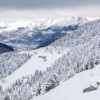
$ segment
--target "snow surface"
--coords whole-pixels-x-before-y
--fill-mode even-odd
[[[97,66],[93,69],[89,70],[76,74],[76,75],[65,82],[62,82],[59,86],[47,93],[43,95],[41,95],[37,97],[35,97],[32,99],[30,100],[100,100],[100,86],[98,86],[98,89],[94,91],[83,93],[83,89],[85,89],[91,86],[93,86],[97,87],[96,82],[100,82],[100,65]]]
[[[57,54],[53,52],[53,54],[45,52],[44,53],[44,48],[40,49],[32,51],[24,51],[20,53],[26,53],[33,54],[32,58],[30,59],[18,69],[10,75],[9,75],[5,78],[0,81],[0,85],[5,89],[6,88],[15,82],[16,80],[21,78],[24,77],[31,75],[34,75],[35,70],[44,70],[52,64],[60,57],[63,55],[61,54]],[[38,57],[41,56],[46,56],[46,61],[44,61],[44,59]],[[5,83],[1,81],[4,80],[5,82]]]

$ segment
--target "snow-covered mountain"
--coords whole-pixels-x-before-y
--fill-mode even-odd
[[[77,29],[79,26],[84,24],[88,22],[89,22],[89,20],[85,18],[80,17],[76,18],[72,17],[74,18],[68,19],[64,18],[60,19],[50,19],[46,20],[48,19],[31,20],[21,20],[14,23],[3,23],[5,22],[0,23],[0,41],[4,42],[3,43],[7,42],[20,43],[28,43],[28,47],[29,45],[30,44],[31,44],[39,46],[38,48],[41,47],[46,46],[58,39],[64,36],[72,31]]]
[[[63,100],[67,99],[72,100],[80,99],[80,98],[84,97],[83,99],[87,100],[92,99],[90,100],[95,100],[95,98],[89,98],[90,94],[91,96],[93,94],[86,93],[85,98],[83,93],[82,93],[84,85],[88,85],[89,86],[93,83],[97,84],[96,83],[100,77],[99,72],[100,67],[98,67],[100,64],[100,20],[95,21],[91,22],[85,24],[81,26],[76,30],[56,41],[47,47],[31,51],[27,51],[17,53],[22,55],[21,56],[20,55],[17,62],[16,58],[17,58],[16,52],[11,55],[14,57],[10,57],[6,53],[6,60],[2,59],[5,55],[5,54],[1,55],[1,57],[2,61],[2,66],[8,66],[6,67],[2,67],[1,70],[5,73],[0,73],[1,74],[0,86],[1,84],[0,91],[0,99],[3,100],[8,99],[12,100],[14,99],[29,100],[33,98],[35,100],[42,100],[47,100],[47,96],[51,98],[48,99],[54,99]],[[28,54],[24,58],[29,58],[28,56],[32,55],[32,56],[29,60],[25,59],[25,63],[23,64],[24,60],[23,57],[24,54]],[[96,93],[98,94],[93,95],[97,97],[97,100],[99,100],[99,86]],[[94,70],[90,71],[84,72],[83,73],[82,75],[80,72],[84,71],[92,69]],[[10,66],[10,62],[12,58],[14,63]],[[13,70],[13,74],[12,71],[10,74],[8,73],[10,69]],[[9,59],[9,63],[7,64],[6,64],[7,59]],[[59,91],[62,91],[61,96]],[[84,78],[84,76],[86,75],[88,77]],[[77,84],[81,85],[79,88]],[[77,96],[80,94],[80,95],[79,99]],[[5,89],[3,92],[2,87]],[[53,94],[59,95],[58,97]],[[18,64],[15,67],[14,64]],[[6,76],[3,79],[2,76]],[[95,75],[97,80],[95,80]],[[68,93],[68,98],[66,97],[67,95]],[[86,80],[82,80],[83,78]],[[80,82],[82,81],[82,85]],[[60,90],[57,92],[55,91]],[[22,59],[21,61],[19,60]],[[13,65],[14,67],[11,66]],[[95,70],[96,67],[96,72]],[[79,72],[80,74],[78,75]],[[71,85],[72,87],[69,86]]]
[[[66,53],[63,56],[57,60],[52,66],[49,71],[50,72],[50,70],[54,71],[49,74],[51,75],[54,74],[58,76],[60,81],[65,81],[67,82],[62,82],[60,86],[57,86],[57,87],[46,94],[45,95],[41,95],[32,99],[37,100],[46,100],[48,97],[48,100],[56,99],[59,100],[67,100],[65,99],[72,100],[81,100],[79,99],[86,100],[99,100],[99,98],[100,86],[97,86],[97,82],[100,82],[100,77],[99,73],[100,69],[100,65],[97,64],[100,64],[100,20],[98,20],[96,21],[87,23],[87,24],[81,26],[81,27],[64,37],[63,37],[52,44],[48,47],[45,49],[49,52],[51,52],[53,50],[58,52],[58,54]],[[90,87],[93,86],[98,89],[93,92],[85,93],[83,93],[83,89],[85,89]],[[92,68],[94,68],[93,70],[89,70]],[[74,73],[79,73],[79,74],[74,75],[76,74]],[[45,84],[47,84],[46,86],[48,87],[48,83]],[[51,88],[52,86],[50,82]],[[96,98],[93,97],[97,96],[96,97]],[[84,71],[87,70],[89,71]],[[84,72],[82,72],[83,70]],[[81,71],[82,73],[80,73]],[[52,78],[51,80],[53,80]],[[48,80],[46,81],[48,82]],[[72,77],[73,76],[75,77]]]
[[[54,50],[56,47],[56,51],[60,52],[61,51],[62,52],[66,49],[74,48],[83,46],[84,45],[88,43],[94,39],[97,38],[97,41],[99,39],[100,31],[100,19],[92,22],[91,22],[84,24],[86,25],[81,25],[78,29],[72,32],[66,36],[65,36],[51,44],[49,47],[50,49]]]
[[[18,21],[13,23],[11,22],[1,22],[0,25],[1,29],[8,28],[10,29],[8,30],[12,29],[10,30],[18,28],[19,27],[28,27],[33,28],[34,27],[38,27],[38,29],[42,29],[47,28],[53,26],[67,26],[72,25],[76,24],[74,25],[78,24],[81,25],[87,23],[89,20],[87,18],[77,17],[73,17],[69,19],[64,18],[58,19],[44,19],[30,20],[27,19]]]

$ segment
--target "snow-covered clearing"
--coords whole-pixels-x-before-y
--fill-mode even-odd
[[[62,56],[62,54],[58,54],[54,53],[53,54],[45,52],[44,53],[44,48],[42,49],[40,49],[32,51],[24,51],[20,53],[26,53],[33,54],[32,58],[30,59],[18,69],[10,75],[9,75],[5,78],[4,79],[0,80],[0,85],[4,88],[6,88],[15,82],[16,80],[21,78],[24,77],[31,75],[34,75],[35,70],[44,70],[52,64],[60,57]],[[40,57],[39,56],[45,57],[45,59]],[[4,82],[1,81],[3,80]]]
[[[98,86],[98,89],[94,91],[83,93],[83,89],[88,88],[90,85],[95,86],[96,84],[96,82],[100,82],[100,65],[97,66],[93,69],[86,71],[80,73],[75,75],[75,76],[66,81],[67,82],[62,82],[59,86],[47,93],[43,95],[37,96],[39,97],[35,97],[31,100],[100,100],[100,86]]]

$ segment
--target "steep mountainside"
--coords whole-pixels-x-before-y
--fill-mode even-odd
[[[54,74],[58,76],[60,81],[65,81],[67,82],[63,83],[58,87],[53,90],[51,89],[51,91],[48,93],[44,95],[42,95],[40,96],[32,99],[37,100],[46,100],[48,97],[48,100],[54,99],[61,100],[67,100],[65,99],[72,100],[81,100],[79,99],[86,100],[95,100],[95,99],[99,100],[99,93],[100,89],[99,85],[97,88],[97,82],[100,82],[100,77],[99,73],[100,69],[100,65],[98,66],[96,65],[100,64],[100,20],[96,20],[98,21],[91,22],[84,25],[79,28],[66,36],[57,41],[50,46],[45,49],[49,52],[50,52],[54,49],[59,53],[57,54],[65,53],[62,57],[57,60],[51,67],[48,72],[50,73],[50,75]],[[95,86],[94,87],[99,89],[94,92],[92,93],[83,93],[83,90],[91,86]],[[85,70],[89,70],[91,71],[80,73],[80,72],[85,71]],[[81,74],[78,75],[74,75],[77,73]],[[47,84],[46,86],[48,87],[48,83],[45,84]],[[89,69],[94,68],[93,70],[92,70]],[[52,87],[51,83],[49,83],[51,86]],[[72,78],[70,77],[75,76]],[[53,71],[53,72],[49,72],[51,71]],[[96,97],[96,98],[93,97],[97,96]],[[48,80],[46,81],[48,82]],[[69,79],[70,78],[72,79]]]
[[[4,44],[0,43],[0,54],[6,52],[14,51],[12,48]]]
[[[92,41],[92,39],[98,38],[100,34],[100,20],[96,20],[98,21],[95,21],[87,23],[86,24],[81,26],[76,30],[72,32],[66,36],[62,37],[62,38],[51,44],[49,48],[54,49],[55,49],[59,52],[60,51],[62,51],[66,49],[75,48],[88,43],[88,42]]]

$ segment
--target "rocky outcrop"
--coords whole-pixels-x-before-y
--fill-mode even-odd
[[[97,89],[96,87],[92,86],[90,87],[89,87],[83,90],[83,94],[85,92],[93,91]]]

